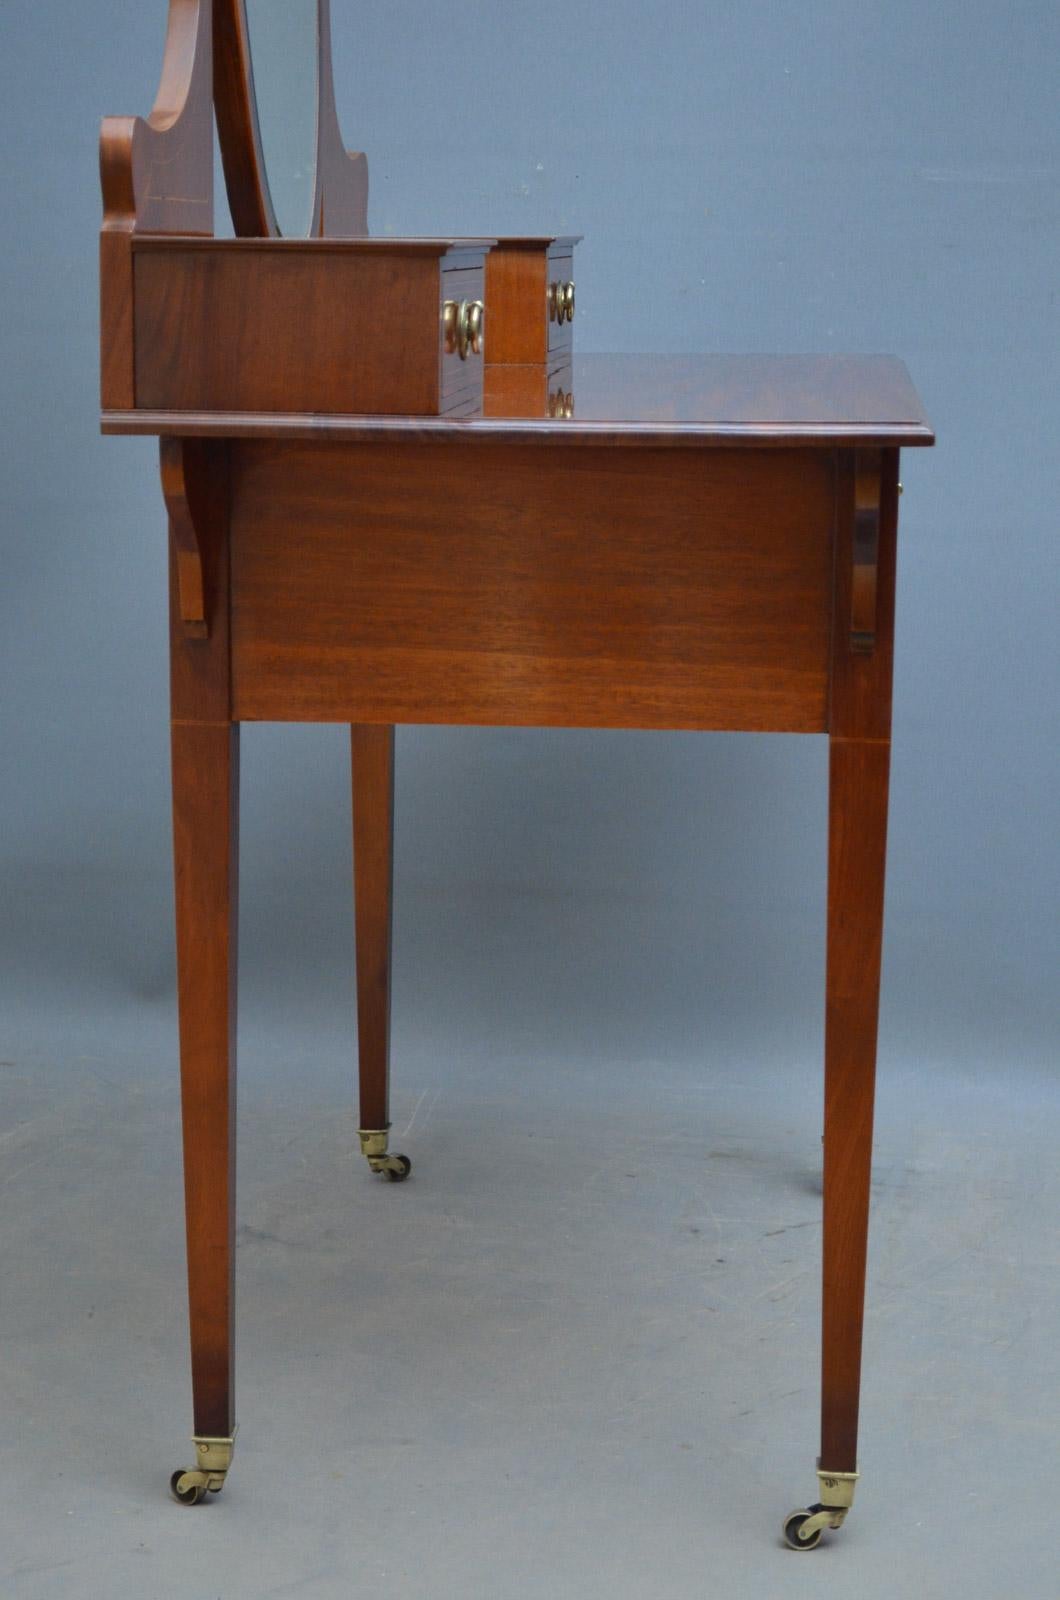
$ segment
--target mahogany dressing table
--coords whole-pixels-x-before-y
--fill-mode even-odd
[[[172,0],[161,90],[150,119],[106,119],[102,136],[102,422],[105,433],[158,434],[170,537],[172,770],[183,1128],[196,1467],[173,1474],[173,1494],[187,1505],[221,1489],[233,1455],[234,1178],[239,724],[255,720],[325,721],[351,725],[361,1144],[373,1172],[400,1182],[411,1163],[388,1146],[388,1107],[394,727],[405,723],[772,731],[827,735],[830,749],[825,1051],[822,1395],[818,1501],[786,1519],[787,1543],[806,1550],[843,1522],[854,1495],[887,819],[899,450],[934,442],[903,365],[888,357],[573,356],[568,330],[574,311],[571,239],[501,240],[490,268],[491,240],[367,240],[367,163],[341,146],[332,88],[328,0],[310,0],[317,91],[305,238],[280,238],[265,168],[247,22],[256,1]],[[212,109],[215,104],[236,240],[213,240]],[[494,294],[501,358],[490,362]]]

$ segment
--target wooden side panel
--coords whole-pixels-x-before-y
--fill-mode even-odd
[[[472,453],[457,448],[233,443],[232,640],[234,715],[241,719],[824,730],[832,573],[834,462],[831,453],[776,451],[750,459],[739,452],[640,451],[620,463],[612,452],[482,445]]]
[[[439,406],[439,270],[436,258],[405,256],[346,255],[325,250],[254,249],[241,242],[234,250],[143,250],[135,253],[136,393],[139,407],[175,410],[436,414]]]
[[[104,213],[100,244],[101,404],[105,411],[135,407],[133,234],[151,232],[210,236],[213,230],[213,168],[211,82],[211,0],[170,0],[162,78],[150,117],[108,117],[103,119],[100,142],[100,173]]]
[[[101,404],[104,410],[132,409],[135,405],[133,314],[133,275],[131,230],[121,229],[100,232],[100,291]]]

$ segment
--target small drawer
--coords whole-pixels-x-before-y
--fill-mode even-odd
[[[486,338],[484,262],[476,265],[443,270],[440,279],[440,414],[462,413],[479,408],[482,396],[485,342]]]
[[[578,236],[500,239],[486,257],[486,297],[490,326],[486,355],[487,366],[543,364],[571,350],[575,307],[573,256]]]

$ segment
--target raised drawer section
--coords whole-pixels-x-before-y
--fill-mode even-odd
[[[432,415],[473,408],[481,402],[482,358],[450,361],[444,350],[443,308],[451,287],[482,292],[485,244],[451,249],[445,241],[207,240],[144,238],[136,242],[134,254],[135,342],[135,400],[137,408],[188,411]]]
[[[571,349],[574,312],[573,252],[577,239],[572,236],[563,238],[501,239],[491,250],[486,262],[486,299],[491,325],[486,357],[487,365],[522,365],[547,362]]]

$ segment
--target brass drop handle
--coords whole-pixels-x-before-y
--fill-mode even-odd
[[[573,280],[563,282],[554,282],[549,285],[548,296],[549,319],[562,325],[563,321],[572,322],[575,308],[575,286]]]
[[[484,305],[482,301],[476,300],[468,303],[466,309],[466,319],[467,341],[472,353],[477,355],[482,353],[484,338]]]
[[[484,305],[482,301],[462,301],[446,300],[443,307],[443,329],[445,350],[447,354],[458,353],[461,360],[466,360],[469,353],[481,354],[484,341]]]

